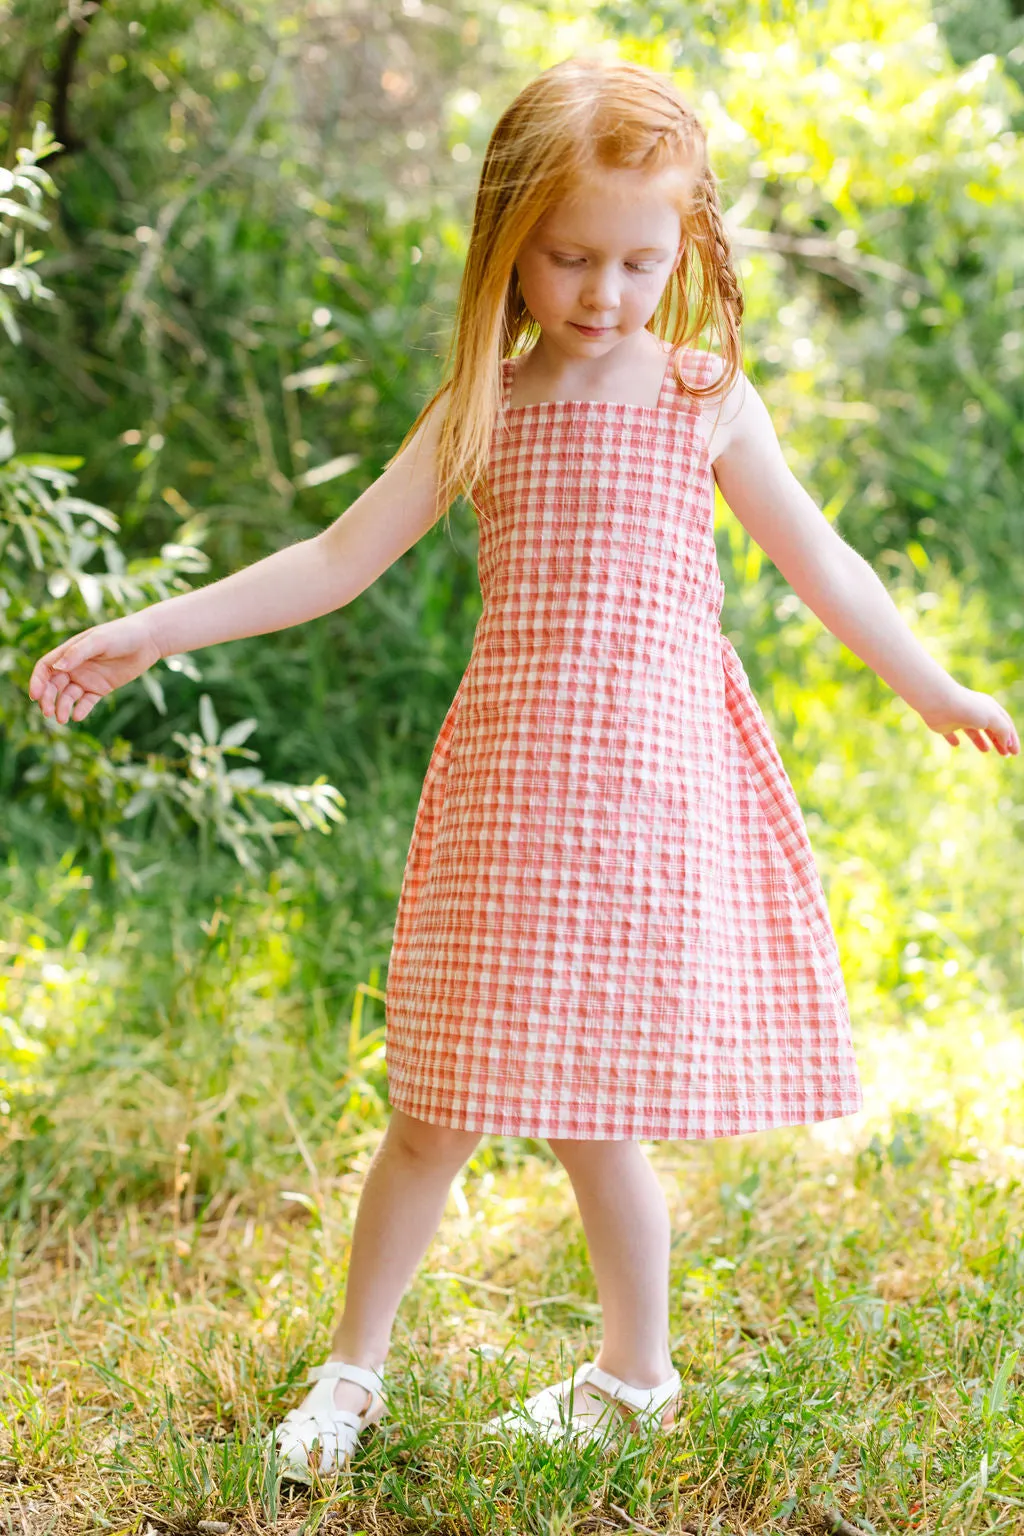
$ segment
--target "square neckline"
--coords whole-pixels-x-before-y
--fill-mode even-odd
[[[667,351],[667,360],[656,403],[652,406],[633,402],[569,398],[521,403],[515,406],[511,404],[512,386],[517,366],[524,354],[501,359],[503,387],[502,394],[503,412],[506,416],[528,411],[561,406],[571,406],[576,409],[590,407],[620,411],[634,411],[653,415],[666,407],[665,402],[669,387],[669,381],[674,375],[674,361],[677,348],[670,347]]]

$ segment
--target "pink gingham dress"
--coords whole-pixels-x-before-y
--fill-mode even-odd
[[[429,1123],[499,1135],[593,1139],[702,1139],[848,1116],[863,1104],[839,953],[802,813],[738,655],[719,627],[724,590],[713,537],[714,479],[697,403],[679,384],[670,358],[657,406],[566,399],[509,407],[515,359],[504,360],[502,405],[487,470],[494,501],[479,519],[478,567],[483,603],[468,663],[434,745],[417,810],[398,905],[386,990],[386,1059],[391,1105]],[[712,360],[690,348],[674,354],[685,380],[704,382]]]

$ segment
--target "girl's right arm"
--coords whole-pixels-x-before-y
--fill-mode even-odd
[[[226,641],[285,629],[344,606],[366,589],[435,523],[436,457],[445,397],[432,407],[405,449],[335,522],[317,536],[291,545],[219,581],[80,632],[39,659],[30,677],[29,696],[38,700],[43,713],[65,724],[73,712],[76,722],[84,719],[96,702],[164,657]]]

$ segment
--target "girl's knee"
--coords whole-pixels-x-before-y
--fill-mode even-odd
[[[388,1126],[388,1136],[407,1157],[430,1164],[444,1164],[458,1168],[467,1160],[480,1140],[480,1133],[425,1122],[394,1108]]]
[[[613,1168],[634,1157],[639,1146],[638,1142],[623,1140],[586,1140],[562,1138],[548,1138],[549,1146],[556,1157],[567,1171],[608,1168]]]

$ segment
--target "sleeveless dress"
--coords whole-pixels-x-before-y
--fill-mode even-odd
[[[801,810],[738,655],[719,627],[724,590],[714,544],[714,478],[699,405],[676,381],[706,382],[714,361],[700,349],[678,349],[669,359],[657,406],[569,399],[510,407],[514,358],[502,362],[502,401],[485,478],[492,494],[479,514],[478,570],[483,603],[466,668],[433,746],[416,814],[399,898],[385,994],[385,1049],[390,1104],[432,1124],[499,1135],[585,1139],[703,1139],[847,1116],[863,1106],[837,944]]]

